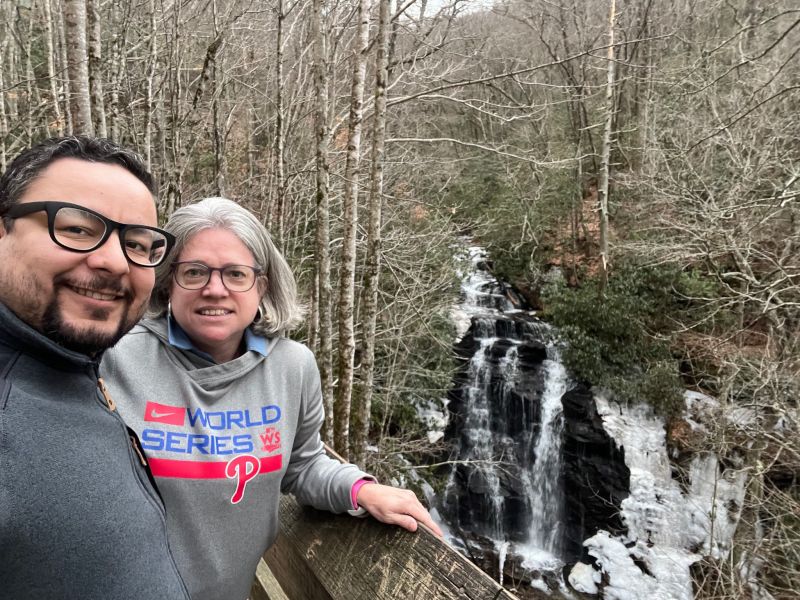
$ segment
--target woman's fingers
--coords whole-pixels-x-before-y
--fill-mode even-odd
[[[419,501],[414,493],[409,490],[378,484],[369,484],[361,487],[358,493],[357,503],[363,507],[375,518],[385,523],[397,525],[411,531],[416,531],[418,522],[423,524],[437,536],[442,537],[443,533],[433,520],[429,513]]]

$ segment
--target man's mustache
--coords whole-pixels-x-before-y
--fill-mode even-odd
[[[134,296],[133,291],[129,286],[123,284],[119,277],[105,276],[96,273],[91,279],[77,280],[73,279],[66,275],[60,275],[55,277],[53,281],[54,286],[65,286],[86,289],[103,293],[109,293],[122,296],[125,301],[131,302]]]

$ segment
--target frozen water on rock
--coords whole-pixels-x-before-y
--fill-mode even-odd
[[[595,400],[606,430],[618,445],[625,448],[625,461],[630,471],[630,495],[621,504],[622,517],[629,531],[623,538],[613,538],[603,530],[583,543],[595,558],[608,583],[602,588],[603,598],[613,600],[691,600],[693,596],[689,566],[701,558],[689,548],[700,548],[703,554],[719,558],[727,557],[744,495],[745,472],[729,469],[722,473],[716,457],[711,454],[696,456],[690,465],[690,491],[685,496],[671,476],[671,468],[667,455],[664,424],[648,407],[640,405],[624,407],[597,393]],[[597,576],[588,576],[585,565],[578,563],[569,577],[585,590],[591,588],[590,582],[599,583]],[[686,398],[689,404],[707,405],[709,398],[695,395]]]
[[[427,436],[429,444],[434,444],[441,440],[444,436],[444,432],[448,422],[447,403],[447,399],[445,398],[438,401],[428,401],[425,405],[419,404],[416,407],[417,414],[421,422],[425,423],[427,427]]]
[[[498,563],[499,581],[500,585],[503,585],[504,567],[510,545],[509,541],[495,541],[495,550],[498,556]]]
[[[521,312],[509,300],[507,292],[481,264],[487,259],[483,249],[471,246],[467,251],[468,268],[462,273],[461,303],[451,309],[459,342],[471,328],[477,348],[469,363],[463,395],[466,406],[462,439],[470,451],[460,458],[475,463],[475,471],[470,477],[470,490],[491,498],[484,509],[491,524],[486,531],[496,554],[501,578],[504,564],[515,556],[521,567],[533,575],[531,586],[549,592],[563,565],[559,547],[562,498],[558,487],[563,423],[561,401],[569,382],[554,345],[547,342],[547,358],[541,365],[545,385],[539,406],[539,428],[513,441],[501,431],[491,432],[492,406],[486,399],[490,387],[503,398],[515,392],[520,374],[520,351],[523,340],[550,340],[548,325],[519,317]],[[667,452],[664,422],[645,406],[621,406],[599,393],[595,400],[605,428],[617,445],[624,448],[625,461],[630,473],[630,492],[619,508],[628,533],[615,537],[602,530],[584,542],[597,567],[578,562],[569,573],[569,584],[579,592],[613,600],[692,600],[692,587],[689,569],[703,554],[722,559],[728,556],[744,493],[745,473],[730,467],[723,469],[714,455],[696,455],[690,464],[687,493],[672,477],[672,469]],[[499,516],[503,514],[504,499],[500,477],[492,466],[494,459],[512,444],[523,444],[535,459],[531,469],[521,472],[521,483],[533,518],[527,542],[510,542],[504,535]],[[705,434],[720,410],[716,399],[691,391],[687,392],[685,420],[694,432]],[[444,431],[447,405],[422,408],[420,414],[434,432]],[[436,520],[446,530],[446,538],[463,551],[465,540],[453,533],[434,510]],[[747,427],[756,414],[742,410],[733,414],[732,423]],[[775,427],[796,428],[800,415],[787,418]],[[502,373],[502,382],[492,381],[492,360]],[[451,472],[447,490],[453,490],[455,470]],[[562,582],[561,594],[570,597]]]
[[[655,547],[649,548],[643,542],[638,542],[629,549],[623,540],[611,537],[607,532],[601,531],[584,543],[591,555],[596,558],[609,582],[603,587],[603,599],[608,600],[689,600],[693,598],[691,583],[688,573],[688,568],[698,557],[682,551]],[[651,574],[644,571],[640,564],[644,566]],[[579,571],[585,581],[587,576]]]
[[[702,532],[703,554],[722,560],[727,557],[731,547],[731,541],[735,532],[744,498],[746,478],[746,471],[727,469],[721,475],[717,457],[711,453],[696,456],[691,463],[690,475],[691,483],[691,494],[688,501],[692,524]]]
[[[601,575],[598,571],[594,570],[592,566],[578,561],[574,566],[571,571],[568,578],[570,585],[578,592],[589,594],[597,594],[600,589],[596,586],[601,580]]]

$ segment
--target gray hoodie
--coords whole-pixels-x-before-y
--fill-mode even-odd
[[[293,493],[301,503],[338,513],[351,509],[350,489],[365,474],[352,465],[342,465],[326,456],[319,434],[323,413],[318,372],[313,354],[303,345],[281,337],[268,340],[266,356],[250,351],[227,363],[215,364],[191,352],[169,345],[165,320],[144,321],[106,354],[101,368],[123,418],[137,431],[166,504],[168,533],[178,566],[194,600],[244,600],[248,595],[258,561],[277,536],[279,493]]]
[[[0,303],[0,597],[15,600],[33,599],[64,600],[157,600],[189,598],[168,548],[163,505],[151,484],[127,428],[117,413],[110,409],[98,387],[97,361],[88,356],[68,351],[23,323],[5,306]]]

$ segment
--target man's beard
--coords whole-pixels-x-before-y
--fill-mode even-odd
[[[41,332],[46,336],[60,345],[70,350],[91,356],[116,344],[141,318],[145,309],[145,303],[137,311],[132,307],[133,295],[131,290],[123,287],[118,279],[97,275],[87,282],[80,282],[79,287],[101,290],[122,294],[125,306],[116,329],[112,333],[96,330],[90,327],[78,327],[66,321],[62,314],[58,296],[58,288],[68,285],[75,285],[75,282],[68,282],[64,277],[57,277],[53,283],[53,293],[51,301],[45,308],[41,318]],[[108,321],[112,309],[97,309],[92,312],[92,319],[99,321]]]

